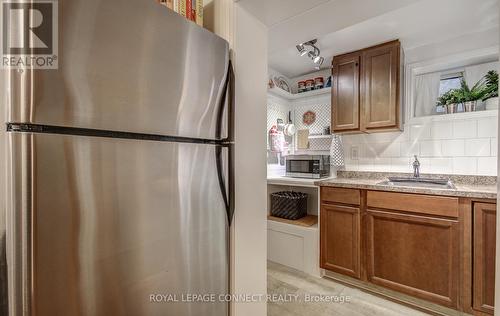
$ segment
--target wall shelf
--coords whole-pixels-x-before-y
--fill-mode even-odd
[[[268,220],[270,220],[283,223],[304,227],[317,227],[318,220],[318,216],[314,215],[308,215],[300,219],[296,220],[290,220],[277,217],[270,215],[268,215]]]
[[[328,139],[332,138],[332,135],[330,134],[326,135],[309,135],[308,138],[311,139]]]
[[[269,93],[276,96],[284,98],[288,100],[295,100],[309,97],[323,95],[331,93],[331,87],[300,93],[294,94],[288,92],[280,88],[276,88],[268,89],[268,93]]]
[[[461,112],[450,114],[432,115],[428,116],[416,117],[411,117],[409,123],[413,124],[417,123],[421,123],[431,121],[431,122],[446,121],[460,120],[477,118],[490,117],[494,117],[498,116],[498,110],[480,110],[482,111],[466,112]]]

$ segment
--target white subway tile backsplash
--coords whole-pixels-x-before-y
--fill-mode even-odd
[[[345,166],[346,170],[357,170],[358,164],[358,160],[354,160],[349,158],[351,157],[346,157],[345,160]]]
[[[442,121],[438,122],[434,122],[431,126],[431,135],[432,139],[452,139],[453,137],[453,126],[452,122],[445,121]]]
[[[453,173],[453,159],[451,158],[430,158],[430,168],[427,172],[427,170],[422,170],[422,172],[445,174]]]
[[[428,173],[431,169],[431,158],[425,158],[419,157],[420,167],[420,172],[423,173]],[[414,160],[413,156],[410,160],[411,167],[410,171],[413,172],[413,167],[412,165],[414,161]]]
[[[461,139],[457,139],[459,140],[446,140],[442,141],[442,155],[446,157],[457,157],[464,156],[465,154],[465,140]]]
[[[431,130],[428,125],[424,124],[419,124],[417,125],[411,125],[410,128],[410,140],[426,140],[431,138]]]
[[[497,174],[497,158],[495,157],[479,157],[478,160],[477,167],[477,171],[478,175],[483,175],[496,176]]]
[[[465,143],[465,156],[490,156],[491,154],[491,141],[488,137],[483,139],[474,139],[466,140]]]
[[[420,156],[425,157],[441,157],[442,155],[441,148],[442,150],[442,145],[441,141],[422,141],[420,145]]]
[[[492,118],[478,119],[478,136],[479,138],[486,137],[497,137],[498,129],[498,125],[497,118],[496,117]]]
[[[473,120],[471,119],[469,120],[464,120],[454,121],[453,124],[453,138],[455,139],[470,138],[476,138],[477,136],[477,120]]]
[[[372,160],[372,170],[375,171],[383,172],[391,169],[391,159],[389,158],[377,158]]]
[[[452,157],[453,163],[453,173],[455,174],[468,175],[473,175],[477,174],[477,158],[469,157],[454,157],[453,159]]]
[[[362,144],[360,147],[360,153],[361,157],[368,159],[375,159],[377,156],[377,144]]]
[[[403,172],[405,173],[412,172],[412,169],[409,158],[392,158],[391,161],[391,167],[390,171],[393,172]]]
[[[388,158],[399,157],[400,155],[400,143],[396,142],[386,142],[384,143],[380,143],[375,147],[377,152],[378,157]]]
[[[382,142],[400,142],[408,139],[408,133],[406,133],[398,131],[399,132],[392,132],[376,133],[368,135],[364,135],[366,141],[373,142],[381,143]]]
[[[412,157],[415,155],[419,155],[420,153],[420,143],[419,143],[415,141],[407,141],[409,142],[404,142],[400,143],[400,156],[403,157]]]
[[[358,169],[356,170],[363,171],[374,171],[373,168],[373,159],[361,158],[358,161]]]

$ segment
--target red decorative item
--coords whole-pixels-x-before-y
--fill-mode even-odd
[[[315,112],[312,111],[308,111],[303,114],[303,123],[308,126],[314,123],[316,118],[316,116]]]

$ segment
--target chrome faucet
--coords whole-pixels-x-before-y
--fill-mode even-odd
[[[419,178],[420,176],[420,163],[417,157],[417,155],[414,155],[415,161],[413,162],[414,176],[415,178]]]

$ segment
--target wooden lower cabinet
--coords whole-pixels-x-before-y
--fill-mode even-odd
[[[478,315],[493,314],[495,277],[496,215],[496,200],[462,198],[405,193],[321,187],[320,240],[320,262],[321,268],[358,279],[362,282],[366,282],[466,313]],[[383,290],[375,291],[383,296]]]
[[[321,216],[320,220],[321,226],[321,236],[320,257],[321,268],[340,273],[360,279],[360,252],[361,232],[360,209],[355,207],[336,205],[329,205],[323,204],[321,207]]]
[[[366,218],[367,262],[367,270],[368,280],[373,283],[382,286],[452,308],[458,308],[459,252],[459,225],[457,220],[430,217],[426,216],[404,214],[393,212],[377,211],[368,209]]]
[[[496,204],[482,203],[475,203],[473,209],[474,213],[473,220],[473,262],[473,309],[484,313],[493,314],[494,310],[495,264],[496,226]]]

